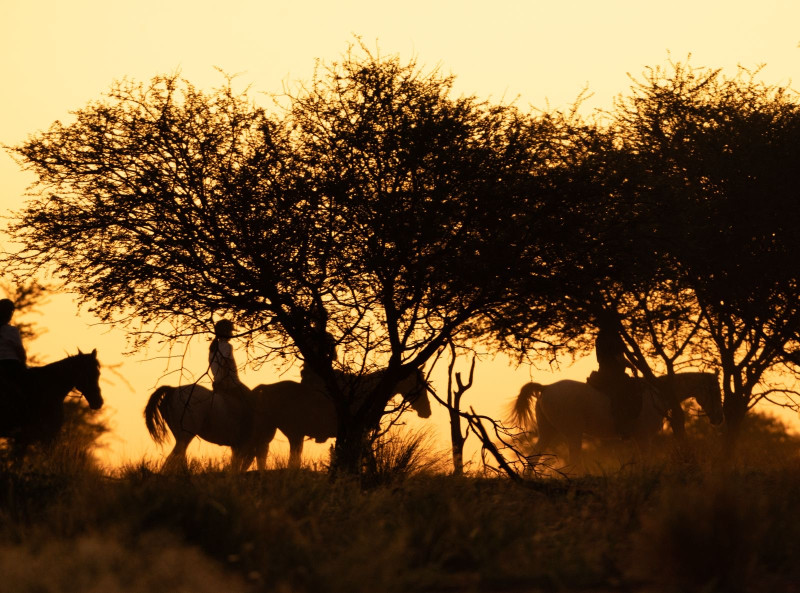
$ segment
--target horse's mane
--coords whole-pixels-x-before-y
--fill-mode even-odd
[[[28,367],[28,372],[38,373],[70,365],[71,364],[79,359],[88,358],[95,358],[96,363],[99,367],[99,361],[96,361],[96,357],[95,353],[84,353],[79,351],[77,354],[69,355],[63,358],[43,365]]]

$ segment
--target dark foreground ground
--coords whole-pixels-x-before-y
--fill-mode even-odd
[[[323,472],[278,469],[237,476],[207,465],[180,476],[161,476],[144,464],[108,473],[87,464],[49,461],[13,469],[5,464],[0,475],[0,591],[42,593],[54,592],[183,591],[194,593],[252,591],[309,592],[517,591],[800,592],[800,475],[796,440],[763,425],[741,454],[722,462],[709,443],[696,443],[688,454],[667,450],[659,459],[585,477],[533,479],[521,485],[501,477],[457,477],[422,471],[387,476],[368,487],[355,481],[332,480]]]

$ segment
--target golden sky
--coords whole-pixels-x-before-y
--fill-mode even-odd
[[[178,72],[198,87],[210,87],[222,82],[217,66],[257,92],[280,92],[284,85],[310,79],[316,59],[336,60],[357,34],[369,46],[457,76],[456,91],[498,101],[516,99],[519,106],[567,107],[586,86],[594,94],[587,107],[610,108],[614,96],[630,88],[628,73],[638,76],[647,66],[664,64],[669,55],[682,62],[691,53],[691,64],[733,70],[739,64],[751,68],[765,63],[762,79],[784,85],[800,78],[800,3],[795,0],[676,0],[656,3],[639,0],[576,0],[559,2],[532,0],[411,0],[390,3],[377,0],[229,0],[223,3],[204,0],[0,0],[0,145],[14,145],[102,95],[117,78],[148,80],[155,75]],[[161,455],[147,436],[141,414],[147,397],[157,384],[176,383],[175,363],[168,365],[162,352],[153,350],[123,357],[125,343],[120,330],[97,327],[89,315],[79,312],[68,296],[58,296],[35,321],[49,331],[27,347],[48,363],[76,350],[98,347],[102,362],[120,367],[105,372],[103,388],[114,433],[109,441],[108,457],[111,461]],[[583,379],[592,365],[591,359],[561,372],[510,367],[505,360],[481,362],[476,369],[476,384],[464,399],[482,412],[501,417],[508,401],[532,374],[543,384],[564,377]],[[25,189],[33,181],[0,149],[0,208],[4,214],[23,205]],[[242,375],[248,384],[278,381],[278,370],[264,368]],[[201,375],[206,342],[200,338],[187,362],[190,371]],[[433,421],[444,447],[447,437],[444,412],[438,411]],[[291,368],[284,379],[297,373]]]

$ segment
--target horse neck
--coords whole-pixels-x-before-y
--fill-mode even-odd
[[[32,370],[39,374],[39,380],[52,385],[53,389],[47,393],[52,393],[53,397],[63,400],[75,386],[74,375],[72,368],[74,362],[71,357],[63,359]]]
[[[403,387],[409,379],[405,379],[396,384],[387,392],[383,392],[382,396],[369,402],[366,401],[369,397],[374,395],[380,384],[383,380],[387,370],[383,369],[365,374],[357,379],[355,391],[353,393],[354,399],[352,403],[355,408],[360,408],[366,404],[368,406],[363,409],[370,424],[374,424],[379,422],[384,410],[386,403],[396,394],[404,394]]]
[[[342,371],[334,371],[339,387],[345,395],[351,397],[351,404],[355,410],[365,403],[365,400],[375,392],[387,371],[382,369],[364,374],[352,374]],[[396,384],[386,395],[388,399],[397,394],[405,395],[408,390],[407,387],[415,377],[412,375]],[[321,378],[311,371],[313,379],[322,382]],[[381,406],[380,411],[384,409]]]
[[[352,395],[355,402],[362,401],[377,389],[385,373],[384,369],[364,374],[351,374],[341,371],[336,372],[341,387]],[[396,389],[389,394],[390,397],[397,392]]]
[[[686,400],[699,394],[699,392],[705,389],[704,381],[707,373],[697,372],[682,372],[669,376],[664,376],[660,378],[665,382],[672,381],[673,391],[674,395],[681,402]]]

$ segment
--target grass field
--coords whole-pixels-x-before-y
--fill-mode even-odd
[[[196,463],[183,475],[162,476],[146,463],[110,471],[101,470],[85,455],[63,451],[15,468],[4,464],[0,484],[0,592],[223,592],[256,591],[301,592],[517,591],[800,592],[800,462],[797,438],[787,436],[779,425],[755,416],[736,456],[722,459],[713,436],[695,437],[689,450],[678,453],[667,438],[655,459],[575,477],[532,478],[521,485],[502,477],[452,477],[417,458],[411,471],[394,471],[389,463],[369,486],[354,480],[331,480],[324,471],[275,469],[236,476],[211,463]]]

